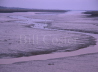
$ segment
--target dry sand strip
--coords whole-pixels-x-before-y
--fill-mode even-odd
[[[16,19],[9,19],[7,16],[9,16],[9,14],[6,16],[5,14],[5,18],[3,15],[3,20],[0,20],[0,48],[1,58],[8,58],[28,56],[32,55],[37,54],[40,52],[38,51],[43,51],[40,54],[44,51],[50,51],[46,53],[48,53],[62,51],[66,52],[78,50],[82,48],[83,48],[87,47],[91,45],[95,45],[96,43],[95,38],[92,36],[84,34],[64,31],[58,31],[42,30],[38,29],[28,28],[24,26],[23,25],[25,24],[18,23],[14,23],[13,20],[18,20]],[[30,61],[20,62],[6,65],[0,65],[0,72],[98,72],[98,51],[97,53],[81,55],[72,57],[67,57],[55,59],[39,61]],[[39,47],[38,44],[32,44],[32,41],[27,42],[24,44],[25,43],[20,44],[20,37],[21,33],[24,36],[30,35],[29,36],[29,38],[32,38],[32,35],[39,35],[40,40],[38,41],[39,43]],[[45,39],[46,43],[50,43],[46,45],[44,45],[42,38],[43,40],[43,34],[47,36],[48,35],[49,37],[46,37]],[[96,26],[96,29],[94,25],[90,25],[91,29],[90,30],[91,31],[95,28],[94,32],[95,31],[98,31]],[[66,38],[65,37],[70,40],[67,43],[66,43],[62,41]],[[81,28],[85,31],[87,29],[89,30],[89,28]],[[56,37],[60,40],[59,42],[54,38]],[[54,39],[53,43],[52,43],[50,39]],[[65,25],[66,24],[62,24],[63,28]],[[83,25],[81,23],[80,29]],[[18,15],[17,12],[16,14],[12,14],[14,15]],[[24,38],[23,38],[22,42],[24,42]],[[74,27],[73,31],[75,29]],[[49,36],[49,35],[53,35],[51,36]],[[72,42],[69,43],[69,42],[70,41]],[[69,24],[68,26],[70,27]],[[74,42],[75,44],[72,43]],[[45,18],[44,16],[43,18]],[[1,17],[0,19],[2,19]],[[91,48],[93,48],[92,46]],[[43,48],[40,48],[41,47]]]
[[[45,30],[37,29],[25,27],[24,24],[20,23],[16,23],[12,21],[16,20],[18,19],[11,19],[7,16],[9,16],[9,14],[5,16],[1,16],[0,21],[3,21],[3,23],[0,23],[0,58],[13,58],[27,56],[37,55],[44,54],[48,54],[54,52],[62,51],[63,52],[67,52],[74,51],[80,49],[85,48],[91,45],[95,45],[96,43],[95,38],[89,35],[71,32],[72,33],[65,31],[61,31]],[[12,15],[18,15],[16,14],[12,13],[14,14]]]
[[[0,72],[98,72],[98,53],[93,53],[91,54],[86,54],[77,56],[69,57],[60,58],[47,60],[40,61],[39,59],[39,61],[35,61],[21,62],[11,64],[5,65],[0,65]]]
[[[77,33],[73,33],[62,31],[49,31],[43,30],[31,29],[20,26],[16,24],[6,23],[8,24],[2,24],[0,27],[2,28],[0,28],[2,32],[1,31],[0,39],[1,37],[0,46],[0,58],[6,58],[10,57],[14,58],[15,57],[30,56],[34,55],[45,54],[55,52],[59,52],[57,51],[62,50],[63,52],[67,51],[65,52],[73,51],[83,48],[87,47],[91,45],[95,45],[96,43],[95,38],[91,36],[83,34]],[[35,36],[35,43],[32,42],[32,35],[33,36]],[[25,36],[28,38],[26,39],[28,42],[25,42]],[[36,42],[37,40],[36,36],[38,36],[39,40],[38,38],[38,43]],[[56,38],[60,40],[58,41],[56,41]],[[29,41],[28,41],[29,37],[31,40]],[[22,36],[21,38],[19,37]]]
[[[57,58],[67,57],[80,55],[92,53],[94,53],[98,52],[98,35],[97,34],[93,34],[85,33],[88,35],[93,36],[96,40],[97,43],[95,44],[97,45],[91,46],[77,50],[68,52],[62,52],[66,50],[61,50],[59,53],[59,51],[55,53],[55,52],[49,54],[45,54],[37,55],[26,57],[12,58],[8,58],[7,60],[5,56],[5,59],[0,59],[0,64],[11,64],[16,62],[29,61],[34,60],[32,61],[37,60],[45,60]],[[78,32],[79,33],[81,34],[81,32]],[[71,33],[73,33],[72,31]],[[83,34],[85,34],[84,32]],[[77,32],[76,32],[76,33],[77,33]]]

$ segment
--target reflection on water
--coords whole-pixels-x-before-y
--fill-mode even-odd
[[[46,15],[52,15],[63,14],[67,12],[38,12],[34,14]]]
[[[47,29],[47,28],[52,22],[52,20],[48,20],[40,19],[33,19],[27,18],[23,16],[8,16],[11,18],[19,19],[23,21],[16,21],[14,22],[21,23],[30,24],[25,26],[29,27],[34,28]]]
[[[98,52],[98,42],[95,46],[91,46],[83,49],[75,50],[77,51],[67,52],[61,52],[49,54],[40,55],[28,57],[17,58],[9,59],[2,59],[0,60],[0,64],[8,64],[16,62],[24,61],[35,60],[45,60],[55,58],[66,57],[70,56],[74,56],[83,54],[92,53]],[[27,27],[38,28],[43,29],[47,28],[47,26],[51,24],[53,20],[51,20],[45,19],[47,20],[41,19],[34,19],[28,18],[24,16],[9,16],[9,17],[21,20],[22,21],[15,21],[18,23],[22,23],[26,24]],[[86,18],[81,18],[83,14],[80,14],[84,11],[77,11],[71,12],[71,11],[68,13],[63,14],[65,15],[65,16],[69,14],[75,14],[75,16],[76,17],[72,17],[67,19],[68,18],[65,19],[64,20],[68,19],[66,20],[68,21],[71,23],[76,24],[76,22],[80,24],[81,20],[83,25],[83,23],[87,23],[86,24],[88,23],[87,27],[88,26],[90,25],[88,24],[98,24],[97,18],[98,20],[97,16],[96,18],[91,17],[93,18],[90,18],[86,17],[88,15],[85,15],[85,17]],[[85,33],[84,34],[92,36],[97,39],[95,40],[98,41],[98,35],[96,34]],[[59,19],[56,20],[62,22],[62,19],[57,20]],[[74,32],[72,31],[72,33],[76,33]],[[83,33],[83,32],[81,32],[79,33]],[[78,13],[78,16],[76,16],[77,15]],[[72,22],[70,22],[71,20]]]
[[[56,58],[66,57],[79,55],[93,53],[97,53],[98,51],[98,43],[94,46],[91,46],[83,49],[75,50],[77,51],[67,52],[60,52],[48,54],[39,55],[27,57],[14,58],[10,59],[0,59],[0,64],[11,64],[17,62],[27,61],[36,60],[44,60]],[[98,35],[94,34],[84,33],[85,34],[90,35],[96,38],[98,42],[98,36]],[[72,33],[73,33],[73,32],[72,31]]]

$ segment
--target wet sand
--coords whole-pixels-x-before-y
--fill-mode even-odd
[[[4,23],[1,23],[0,29],[1,37],[0,35],[1,39],[0,58],[8,58],[12,57],[11,58],[27,56],[37,55],[44,54],[48,54],[54,52],[60,52],[58,51],[66,52],[73,51],[83,48],[87,47],[91,45],[95,45],[96,43],[95,38],[91,36],[85,34],[79,33],[69,32],[65,31],[51,30],[44,29],[40,29],[40,27],[38,28],[30,28],[25,26],[30,24],[27,23],[22,23],[18,22],[18,23],[15,21],[21,21],[25,22],[24,19],[27,20],[27,18],[22,18],[18,19],[18,18],[13,19],[9,17],[9,14],[5,15],[7,16],[3,16],[4,20],[3,22],[2,17],[1,15],[1,21]],[[17,17],[17,15],[16,14],[12,13],[14,14],[12,15]],[[29,23],[35,23],[31,21],[31,22],[29,21]],[[40,20],[37,20],[37,22],[40,22]],[[54,17],[57,15],[53,15]],[[54,24],[53,22],[52,26]],[[39,17],[38,19],[40,19]],[[45,22],[47,22],[46,20]]]
[[[67,57],[62,58],[47,60],[39,61],[41,60],[35,61],[21,62],[16,63],[12,64],[4,65],[0,65],[0,72],[89,72],[87,71],[92,72],[98,72],[98,63],[97,65],[98,59],[98,53],[93,53],[95,54],[88,54],[71,57],[69,57],[65,58]]]
[[[11,14],[1,14],[0,21],[0,55],[1,61],[0,59],[1,64],[9,64],[7,65],[0,65],[0,71],[3,72],[23,72],[21,71],[28,72],[26,71],[32,72],[30,71],[37,72],[45,72],[43,71],[52,72],[76,72],[88,72],[86,71],[93,72],[97,72],[98,70],[98,64],[96,64],[98,59],[98,57],[97,59],[98,53],[95,53],[98,51],[97,46],[98,46],[97,41],[98,40],[97,33],[98,33],[97,20],[93,21],[93,18],[86,18],[86,16],[84,15],[79,14],[77,15],[72,14],[66,15],[67,14],[46,15],[42,15],[31,13],[26,14],[24,13],[15,13]],[[31,23],[33,22],[28,22],[22,19],[8,17],[11,16],[19,16],[19,15],[23,16],[27,18],[34,19],[42,19]],[[36,26],[36,23],[43,23],[47,25],[46,28],[34,27],[35,24]],[[49,20],[49,22],[48,22],[44,20]],[[47,60],[47,59],[51,59],[52,60]],[[41,26],[43,27],[45,25]],[[5,61],[9,60],[8,61],[8,62]],[[33,36],[33,41],[32,39]],[[40,55],[43,54],[45,55]],[[31,56],[34,55],[36,56]],[[70,57],[73,56],[75,57]],[[32,61],[35,60],[37,61]],[[43,61],[38,61],[41,60]],[[19,63],[14,63],[17,62]]]

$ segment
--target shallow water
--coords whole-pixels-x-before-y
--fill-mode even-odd
[[[98,42],[96,45],[85,48],[74,51],[70,52],[62,52],[47,54],[40,55],[25,57],[16,58],[6,59],[0,59],[0,64],[11,64],[17,62],[27,61],[36,60],[44,60],[51,59],[64,57],[75,56],[83,54],[95,53],[98,52]],[[96,38],[97,43],[98,41],[98,35],[97,34],[83,33],[84,34],[92,36],[95,38]],[[75,32],[78,33],[82,33],[80,32]],[[72,31],[71,31],[72,33],[74,32]]]
[[[0,64],[9,64],[17,62],[25,61],[36,60],[45,60],[55,58],[66,57],[79,55],[83,54],[94,53],[98,52],[98,42],[96,45],[85,48],[70,52],[60,52],[48,54],[40,55],[25,57],[16,58],[6,59],[0,59]],[[11,18],[15,18],[23,20],[24,21],[15,21],[19,23],[34,24],[34,26],[31,25],[32,28],[44,29],[49,27],[46,27],[49,25],[46,23],[35,23],[38,22],[48,22],[46,21],[51,22],[53,21],[51,20],[37,19],[33,19],[27,18],[23,16],[10,16]],[[92,36],[97,39],[95,40],[98,41],[98,35],[97,34],[93,34],[80,32],[71,31],[69,32],[76,33],[80,33]],[[71,12],[69,13],[64,13],[67,14],[73,14],[78,12]],[[81,13],[79,12],[77,13],[80,14],[81,17]],[[90,22],[92,20],[91,18]]]
[[[33,26],[31,25],[32,28],[38,28],[43,29],[47,28],[48,24],[46,22],[47,22],[51,23],[52,21],[53,20],[49,20],[37,19],[33,19],[32,17],[32,19],[24,17],[25,16],[8,16],[11,18],[19,19],[23,21],[16,21],[14,22],[20,23],[33,24]],[[45,23],[35,23],[37,22],[43,22]]]

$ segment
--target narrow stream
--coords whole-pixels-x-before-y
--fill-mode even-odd
[[[61,52],[48,54],[40,55],[33,56],[25,57],[16,58],[8,59],[0,59],[0,64],[11,64],[17,62],[27,61],[36,60],[44,60],[56,58],[66,57],[79,55],[83,54],[94,53],[98,52],[98,42],[96,45],[85,48],[74,51],[70,52]],[[96,41],[98,41],[98,35],[96,34],[82,33],[84,34],[92,36],[96,38]]]
[[[16,21],[14,22],[20,23],[24,23],[30,25],[28,24],[32,24],[31,27],[34,28],[47,29],[48,25],[47,23],[51,23],[52,21],[53,20],[49,20],[37,19],[32,19],[21,16],[10,16],[8,17],[18,19],[23,21]],[[37,22],[41,22],[42,23],[37,23]]]
[[[74,51],[70,52],[62,52],[47,54],[40,55],[25,57],[16,58],[6,59],[0,59],[0,64],[11,64],[17,62],[29,61],[34,60],[44,60],[56,58],[66,57],[79,55],[83,54],[94,53],[98,52],[98,42],[96,45],[85,48]],[[98,41],[98,35],[96,34],[85,33],[79,32],[70,31],[70,32],[75,33],[80,33],[92,36],[97,39],[95,40]],[[41,27],[44,28],[44,25],[35,23],[34,21],[39,20],[39,19],[35,19],[37,20],[33,20],[29,23],[31,24],[33,21],[36,26],[35,27],[35,28],[39,28],[40,26],[39,25],[43,26]],[[27,18],[21,17],[17,17],[18,19],[22,19],[23,20],[25,19],[30,20]],[[42,20],[40,19],[40,21],[46,21],[46,20]],[[14,15],[12,18],[16,18]],[[51,20],[47,20],[48,21],[52,22],[51,21]],[[45,26],[47,26],[46,24]],[[23,21],[22,20],[22,22],[23,22]]]

